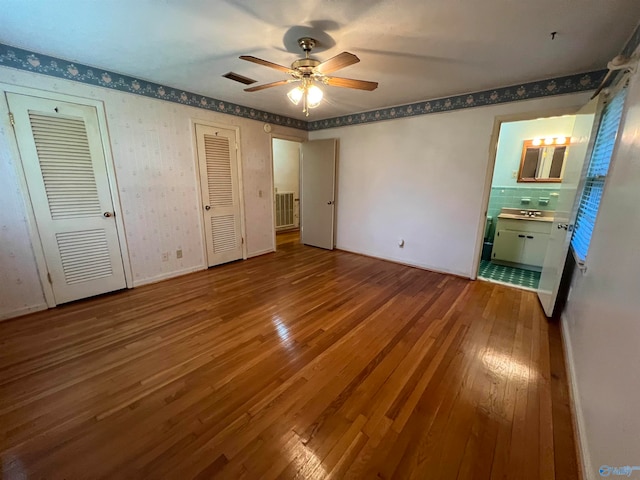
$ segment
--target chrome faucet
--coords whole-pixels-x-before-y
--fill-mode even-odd
[[[542,212],[541,211],[529,210],[521,210],[520,213],[525,216],[530,217],[535,217],[542,216]]]

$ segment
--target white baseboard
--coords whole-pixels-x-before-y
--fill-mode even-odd
[[[437,273],[447,274],[468,279],[472,279],[468,272],[461,272],[439,268],[425,264],[417,263],[413,263],[403,259],[392,257],[388,257],[377,254],[348,247],[341,245],[336,245],[336,249],[347,252],[366,256],[399,264],[407,266],[421,269]]]
[[[0,321],[9,319],[21,316],[38,311],[46,310],[48,308],[45,303],[41,303],[36,305],[28,306],[5,312],[0,313]]]
[[[582,480],[596,480],[596,470],[594,470],[589,455],[588,442],[586,436],[585,422],[578,389],[576,372],[571,341],[568,329],[568,320],[563,312],[560,319],[563,344],[567,368],[567,374],[569,386],[570,399],[573,406],[574,427],[576,430],[577,452],[579,467],[582,471]]]
[[[247,254],[247,258],[251,258],[259,256],[266,254],[275,252],[275,249],[273,248],[267,248],[269,249],[259,250],[261,251],[252,252]]]
[[[134,280],[133,284],[134,288],[140,286],[158,282],[172,278],[207,269],[207,266],[199,265],[201,266],[191,267],[184,269],[165,273],[144,279],[140,280]]]

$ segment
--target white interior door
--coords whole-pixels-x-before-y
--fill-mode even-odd
[[[327,139],[304,142],[301,147],[301,239],[303,244],[328,249],[334,249],[334,220],[335,198],[336,148],[336,139]]]
[[[577,212],[576,197],[586,156],[589,150],[591,137],[594,127],[594,121],[599,99],[599,97],[592,100],[577,112],[572,137],[572,142],[566,157],[562,182],[558,185],[560,189],[554,220],[549,239],[538,289],[537,293],[546,315],[552,317],[556,301]]]
[[[95,107],[11,93],[7,93],[8,104],[14,117],[16,136],[40,239],[43,247],[48,275],[57,304],[125,288],[126,283],[111,191],[107,174],[104,151]]]
[[[235,131],[205,125],[195,124],[200,175],[205,236],[207,251],[207,263],[209,267],[225,263],[243,258],[243,248],[242,225],[239,184],[239,171]]]

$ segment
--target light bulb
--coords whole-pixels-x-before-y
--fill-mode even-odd
[[[317,107],[320,103],[323,97],[323,93],[321,89],[315,85],[312,85],[307,88],[307,108],[313,108]]]
[[[556,144],[561,145],[565,144],[566,142],[566,137],[558,137],[556,140]]]
[[[298,105],[304,94],[305,93],[303,88],[299,86],[291,90],[287,95],[290,100],[294,105]]]
[[[545,145],[552,145],[554,140],[552,137],[546,137],[544,141]]]
[[[538,138],[537,138],[533,140],[532,144],[533,146],[537,146],[541,145],[541,140]]]

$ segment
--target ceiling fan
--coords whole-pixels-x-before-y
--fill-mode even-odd
[[[240,59],[261,65],[289,74],[293,78],[247,88],[245,92],[254,92],[273,87],[299,82],[300,84],[288,93],[288,98],[296,105],[303,101],[303,111],[308,117],[310,108],[314,108],[319,105],[323,97],[323,93],[316,83],[332,86],[371,91],[377,89],[378,83],[374,82],[338,77],[327,76],[338,70],[359,62],[360,60],[357,56],[348,52],[343,52],[323,62],[310,57],[310,53],[317,41],[309,37],[303,37],[298,40],[299,45],[305,53],[305,57],[294,61],[290,68],[252,56],[242,55]]]

